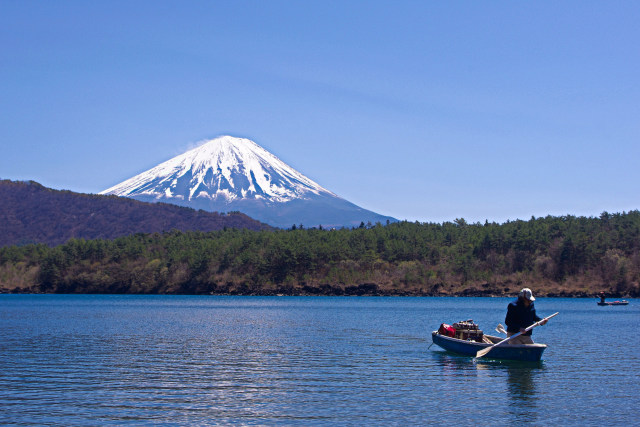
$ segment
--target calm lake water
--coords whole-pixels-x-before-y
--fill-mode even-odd
[[[595,299],[537,299],[536,304],[540,316],[561,312],[547,325],[534,329],[534,340],[550,345],[539,365],[458,357],[431,345],[430,332],[441,324],[473,318],[485,332],[495,334],[494,327],[503,322],[509,298],[236,297],[188,296],[0,295],[0,424],[39,425],[168,424],[196,425],[219,424],[270,425],[414,425],[437,424],[476,425],[507,425],[526,423],[534,425],[637,425],[640,418],[640,300],[631,300],[630,306],[598,307]]]

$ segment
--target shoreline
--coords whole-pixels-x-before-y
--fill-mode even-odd
[[[211,292],[168,292],[156,293],[112,292],[50,292],[32,291],[20,288],[14,289],[0,288],[0,295],[125,295],[174,296],[244,296],[267,297],[415,297],[441,297],[464,298],[515,298],[517,294],[502,294],[475,292],[448,293],[390,292],[347,292],[339,293],[279,292],[225,292],[221,293]],[[584,299],[591,298],[600,300],[598,295],[581,292],[561,292],[559,293],[537,293],[535,298],[579,298]],[[626,294],[613,294],[607,294],[607,299],[632,299],[637,297]]]

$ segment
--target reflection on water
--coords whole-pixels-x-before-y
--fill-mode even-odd
[[[536,391],[536,386],[535,382],[537,371],[544,369],[543,362],[534,362],[530,364],[514,363],[506,365],[508,376],[508,383],[509,395],[514,405],[523,404],[535,404],[538,398]]]
[[[453,380],[457,377],[475,377],[488,383],[485,387],[484,393],[495,396],[489,404],[499,407],[503,407],[506,412],[512,416],[514,422],[530,422],[538,419],[537,407],[541,397],[539,394],[536,382],[545,369],[544,362],[524,362],[481,358],[481,359],[458,355],[444,351],[432,351],[432,357],[439,367],[443,376]],[[495,393],[498,390],[506,390],[504,394]]]
[[[544,368],[543,362],[512,362],[506,364],[509,404],[507,405],[509,412],[514,418],[514,420],[532,422],[536,421],[539,416],[538,405],[542,398],[539,394],[536,382],[539,375]]]

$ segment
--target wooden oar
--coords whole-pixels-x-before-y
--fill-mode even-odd
[[[493,348],[505,343],[522,334],[523,332],[519,332],[493,345],[483,349],[477,352],[476,358],[484,357],[483,356],[490,352]],[[526,328],[524,332],[528,331],[541,324],[542,323],[547,321],[558,314],[560,313],[557,312],[537,322]]]

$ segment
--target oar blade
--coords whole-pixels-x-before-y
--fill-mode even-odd
[[[490,346],[488,347],[478,351],[476,355],[476,358],[479,358],[484,356],[495,346]]]
[[[511,336],[504,339],[499,342],[481,350],[477,352],[476,357],[476,358],[481,357],[485,355],[489,352],[495,347],[499,346],[515,338],[521,334],[520,332],[515,334]]]

